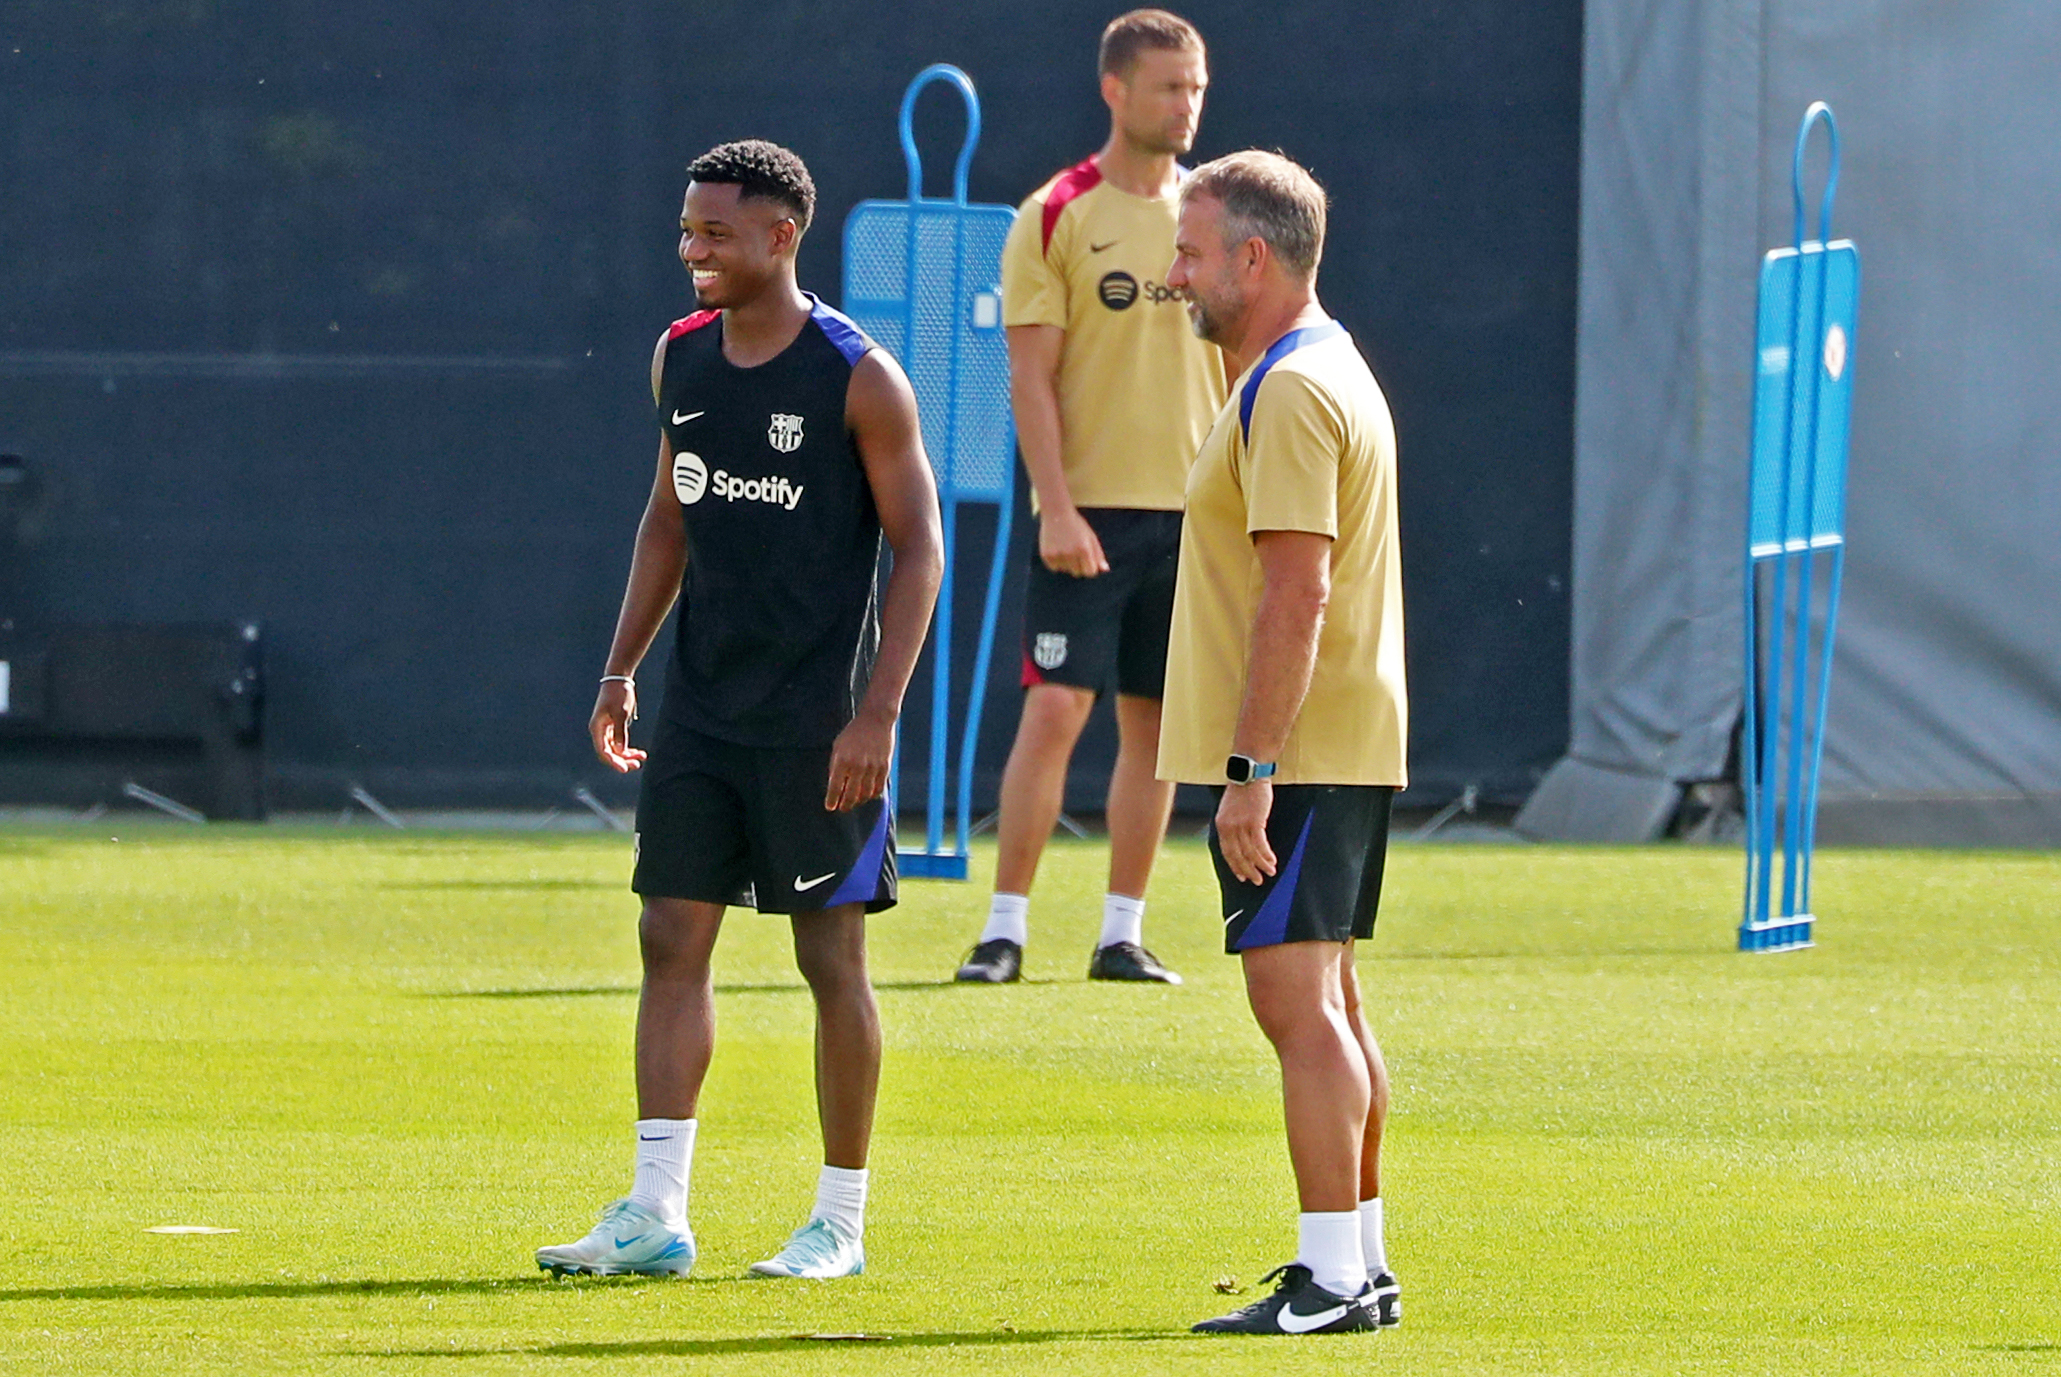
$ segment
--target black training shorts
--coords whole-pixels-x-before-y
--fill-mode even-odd
[[[1220,886],[1227,955],[1262,946],[1309,941],[1341,942],[1373,935],[1383,875],[1393,787],[1354,785],[1284,785],[1275,787],[1266,835],[1276,858],[1277,871],[1261,885],[1248,885],[1226,867],[1213,822],[1207,839]]]
[[[752,747],[728,742],[664,721],[643,769],[637,813],[637,855],[632,887],[639,895],[753,907],[768,913],[802,913],[855,902],[876,913],[896,904],[897,878],[892,816],[882,798],[841,813],[824,808],[831,747]]]
[[[1085,579],[1051,570],[1033,552],[1027,585],[1024,628],[1023,687],[1053,682],[1101,694],[1113,684],[1119,693],[1157,699],[1162,698],[1181,533],[1181,513],[1174,511],[1090,507],[1081,512],[1101,542],[1110,570]]]

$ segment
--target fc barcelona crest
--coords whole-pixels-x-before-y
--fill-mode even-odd
[[[775,413],[771,417],[768,435],[769,444],[778,452],[789,453],[798,448],[803,439],[803,416]]]
[[[1033,641],[1032,658],[1036,666],[1045,670],[1055,669],[1064,663],[1068,654],[1067,636],[1062,633],[1037,633]]]

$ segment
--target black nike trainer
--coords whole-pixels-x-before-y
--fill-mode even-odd
[[[1392,1272],[1384,1270],[1370,1280],[1370,1292],[1366,1302],[1373,1312],[1380,1328],[1389,1328],[1399,1325],[1401,1318],[1400,1287],[1397,1279]]]
[[[1009,983],[1020,979],[1023,948],[1019,944],[1003,937],[977,943],[954,977],[956,981],[967,983]]]
[[[1137,943],[1122,941],[1097,948],[1092,957],[1088,973],[1089,980],[1148,982],[1181,985],[1182,977],[1164,966],[1147,950]]]
[[[1376,1317],[1368,1305],[1368,1293],[1346,1298],[1315,1284],[1310,1269],[1296,1262],[1275,1269],[1260,1279],[1262,1284],[1279,1277],[1274,1293],[1229,1314],[1194,1324],[1191,1332],[1210,1333],[1281,1335],[1324,1334],[1373,1331],[1377,1328]]]

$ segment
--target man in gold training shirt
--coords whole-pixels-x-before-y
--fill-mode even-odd
[[[1028,574],[1023,663],[1024,707],[1001,789],[996,880],[989,919],[957,979],[990,984],[1018,979],[1027,935],[1028,897],[1043,848],[1059,815],[1071,754],[1098,695],[1114,687],[1120,744],[1106,800],[1111,859],[1101,930],[1089,968],[1090,979],[1180,982],[1142,946],[1144,894],[1169,815],[1173,788],[1154,777],[1186,471],[1225,391],[1221,357],[1188,329],[1181,297],[1161,280],[1173,251],[1180,155],[1193,146],[1207,77],[1202,38],[1188,22],[1161,10],[1137,10],[1111,22],[1100,45],[1101,93],[1111,112],[1111,133],[1100,153],[1058,174],[1024,202],[1004,251],[1003,295],[1018,438],[1039,518],[1038,552]]]
[[[1393,792],[1405,783],[1406,706],[1393,425],[1384,397],[1349,335],[1318,304],[1314,282],[1327,222],[1325,193],[1303,168],[1276,154],[1245,151],[1201,166],[1184,185],[1170,286],[1188,291],[1196,333],[1220,345],[1237,374],[1190,473],[1159,764],[1163,778],[1214,785],[1220,797],[1209,840],[1221,892],[1226,952],[1240,956],[1251,1008],[1280,1060],[1289,1151],[1300,1199],[1299,1248],[1272,1295],[1196,1327],[1200,1332],[1306,1334],[1370,1329],[1400,1320],[1400,1291],[1384,1256],[1378,1162],[1389,1091],[1382,1056],[1365,1020],[1353,963],[1355,940],[1373,935]]]

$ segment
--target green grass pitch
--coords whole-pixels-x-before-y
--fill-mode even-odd
[[[720,1046],[705,1100],[692,1206],[703,1258],[692,1280],[551,1282],[533,1269],[532,1248],[577,1236],[627,1183],[635,952],[623,838],[176,829],[124,821],[82,830],[0,833],[0,1369],[7,1372],[634,1373],[1912,1373],[2061,1373],[2061,857],[1838,852],[1820,859],[1819,949],[1751,958],[1731,951],[1741,865],[1730,851],[1397,846],[1380,930],[1360,970],[1397,1085],[1387,1193],[1407,1319],[1391,1334],[1303,1340],[1198,1339],[1184,1330],[1294,1250],[1293,1208],[1270,1059],[1245,1010],[1235,963],[1217,954],[1206,857],[1192,840],[1172,845],[1155,886],[1147,940],[1190,981],[1180,990],[1088,986],[1081,978],[1097,919],[1101,850],[1056,845],[1037,895],[1027,984],[979,990],[944,983],[985,908],[984,886],[915,882],[873,932],[888,1054],[874,1164],[867,1277],[831,1284],[743,1279],[805,1214],[818,1162],[809,1085],[809,1013],[779,920],[734,913],[719,954]],[[852,1330],[891,1337],[875,1344],[793,1338]],[[238,1230],[218,1237],[146,1233],[192,1223]]]

